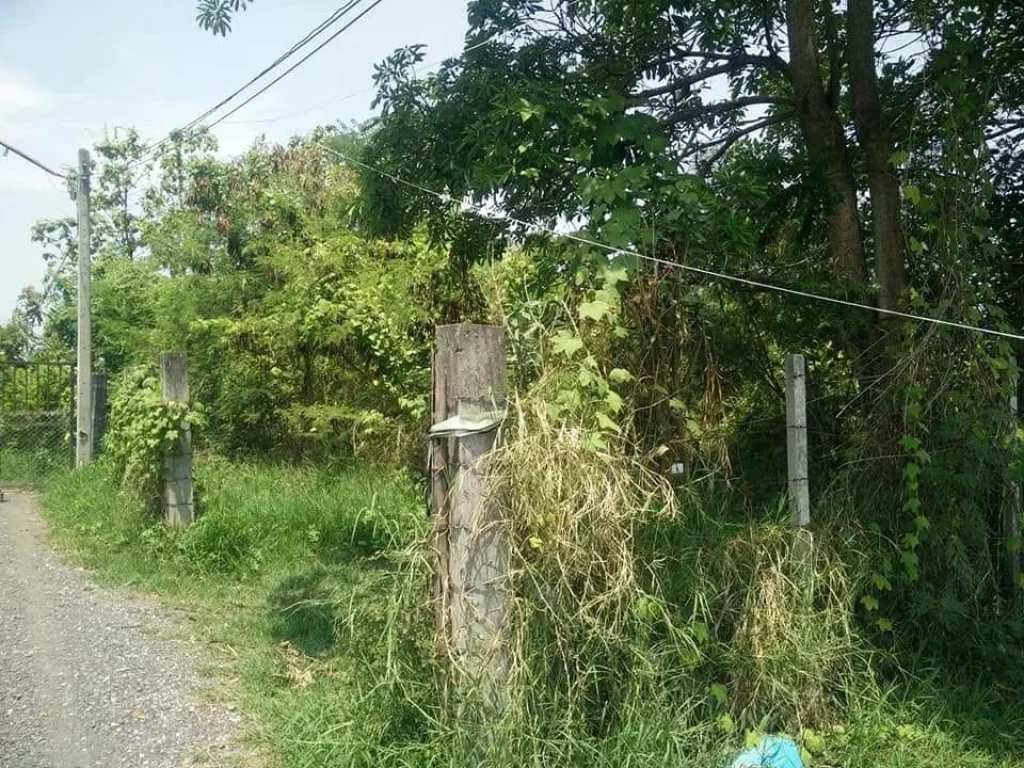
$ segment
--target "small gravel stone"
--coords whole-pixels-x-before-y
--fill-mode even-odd
[[[175,621],[158,606],[94,586],[82,570],[66,566],[44,544],[45,527],[28,496],[10,493],[0,509],[0,768],[116,768],[132,766],[217,768],[240,764],[234,737],[241,718],[233,709],[201,701],[204,685],[198,671],[204,660],[201,645],[168,639],[174,633]]]

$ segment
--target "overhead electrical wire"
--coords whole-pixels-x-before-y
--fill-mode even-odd
[[[286,119],[297,116],[340,103],[376,90],[376,86],[370,86],[323,103],[315,105],[293,112],[281,114],[268,118],[249,120],[227,121],[225,125],[241,125],[274,123]],[[503,33],[495,33],[489,37],[464,49],[460,56],[484,47]],[[453,57],[448,57],[444,59],[438,59],[422,65],[418,68],[416,74],[425,73],[443,64]]]
[[[294,45],[274,63],[229,96],[182,128],[174,131],[156,145],[142,158],[135,163],[156,159],[163,154],[167,145],[175,143],[176,137],[186,132],[194,134],[211,129],[250,103],[297,69],[325,47],[342,35],[381,3],[384,0],[375,0],[367,7],[292,65],[233,108],[208,124],[198,125],[206,118],[228,103],[325,31],[331,25],[353,10],[365,0],[350,0],[299,42]]]
[[[0,147],[14,154],[54,177],[67,180],[67,176],[52,169],[40,161],[23,151],[10,144],[0,140]]]
[[[322,142],[315,142],[322,148],[342,159],[397,183],[435,197],[445,202],[458,202],[466,208],[487,217],[500,219],[510,223],[583,244],[614,254],[628,255],[644,260],[726,282],[731,282],[786,295],[833,304],[926,324],[933,324],[1001,338],[1024,341],[1024,335],[977,326],[961,322],[937,318],[884,308],[795,289],[759,280],[721,272],[659,258],[630,249],[616,247],[572,233],[562,233],[548,227],[516,218],[498,211],[493,211],[466,201],[457,201],[449,195],[431,189],[354,158]]]
[[[296,53],[358,4],[362,0],[350,0],[346,4],[337,9],[276,59],[236,90],[187,124],[166,137],[150,150],[158,152],[161,146],[173,141],[174,135],[183,133],[189,130],[231,101],[266,75]]]

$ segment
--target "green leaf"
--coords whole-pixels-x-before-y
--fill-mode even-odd
[[[879,603],[877,599],[870,595],[863,595],[860,601],[866,610],[871,611],[876,611],[879,607]]]
[[[893,632],[893,624],[891,620],[887,618],[880,618],[876,620],[876,624],[881,631],[886,632]]]
[[[919,564],[919,559],[916,553],[909,551],[903,551],[901,554],[901,560],[905,568],[912,578],[916,580]]]
[[[731,734],[735,732],[736,727],[733,719],[727,712],[718,718],[717,723],[720,729],[726,734]]]
[[[605,413],[598,411],[595,415],[598,424],[603,428],[617,433],[621,433],[621,427],[608,416]]]
[[[620,412],[623,406],[623,398],[613,390],[609,390],[606,395],[605,400],[611,411],[616,414]]]
[[[904,195],[907,201],[916,206],[921,202],[921,194],[919,188],[915,185],[906,185],[904,189]]]
[[[611,310],[611,305],[605,301],[598,300],[591,302],[585,302],[580,305],[579,310],[579,316],[583,319],[591,319],[597,321],[609,314]]]
[[[561,330],[552,339],[552,347],[555,353],[563,355],[570,358],[583,347],[583,340],[567,331]]]
[[[712,696],[717,703],[722,706],[726,705],[728,701],[728,692],[726,687],[719,683],[714,683],[710,685],[709,689]]]
[[[627,370],[620,368],[614,368],[609,373],[609,378],[612,382],[619,383],[628,383],[633,381],[634,379],[633,375]]]
[[[628,282],[629,276],[628,270],[623,267],[614,269],[608,268],[604,274],[604,279],[607,286],[614,286],[620,283]]]
[[[825,749],[825,742],[821,735],[812,729],[806,727],[802,734],[802,738],[803,746],[813,755],[821,754]]]
[[[920,438],[905,433],[900,439],[900,444],[907,453],[912,453],[922,446]]]

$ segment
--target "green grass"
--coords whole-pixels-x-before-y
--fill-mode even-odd
[[[43,488],[69,472],[71,463],[70,449],[32,451],[18,450],[0,447],[0,487]]]
[[[732,728],[708,687],[718,679],[734,694],[727,675],[737,650],[721,649],[667,670],[648,670],[674,682],[648,697],[622,695],[629,704],[611,712],[598,729],[590,721],[575,727],[557,693],[528,696],[529,709],[518,723],[506,723],[494,730],[492,749],[482,752],[474,743],[475,726],[449,717],[440,705],[428,606],[429,570],[414,546],[428,529],[420,489],[402,473],[365,469],[328,473],[311,469],[242,465],[207,460],[197,468],[204,515],[190,531],[170,534],[116,492],[101,467],[62,476],[51,485],[43,500],[56,542],[96,572],[99,581],[158,594],[189,611],[192,630],[208,643],[216,663],[217,695],[231,697],[249,715],[251,743],[270,765],[291,768],[331,766],[577,766],[581,768],[719,766],[744,744],[742,726]],[[885,669],[836,693],[842,710],[806,738],[811,766],[857,768],[1024,768],[1018,734],[1024,732],[1024,714],[1014,669],[1005,670],[1002,682],[893,652],[873,654]],[[674,566],[682,575],[695,535],[718,552],[743,534],[744,526],[722,526],[713,533],[684,510],[678,530],[659,533],[680,555]],[[665,661],[637,646],[635,659],[625,658],[618,663],[648,665]],[[681,577],[668,593],[691,590],[692,579]],[[644,673],[629,677],[633,685],[644,686]],[[895,659],[906,668],[902,674],[892,671]]]

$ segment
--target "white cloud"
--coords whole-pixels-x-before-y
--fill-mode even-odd
[[[56,105],[56,99],[50,94],[33,86],[29,81],[10,71],[0,70],[0,116],[10,116],[26,113],[46,111]]]

